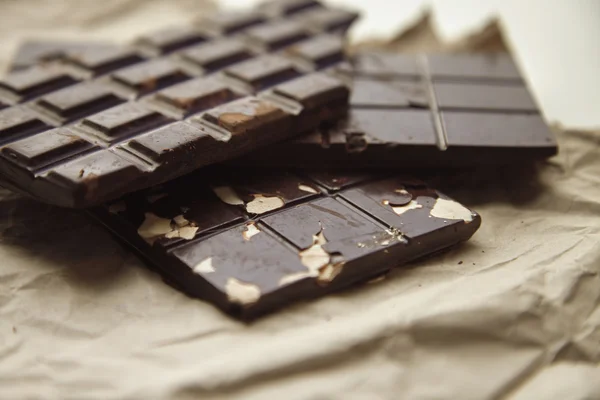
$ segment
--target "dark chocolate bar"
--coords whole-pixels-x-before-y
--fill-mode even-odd
[[[297,300],[311,298],[380,276],[394,267],[469,239],[481,224],[479,215],[421,182],[403,177],[357,173],[311,172],[302,176],[286,171],[245,173],[214,168],[200,171],[93,209],[91,213],[118,236],[130,244],[172,284],[192,296],[207,300],[226,312],[244,319],[250,319]]]
[[[345,115],[348,107],[349,88],[332,67],[344,59],[343,33],[357,17],[355,13],[329,9],[314,1],[301,7],[298,2],[264,4],[260,10],[247,13],[222,13],[206,17],[195,26],[179,27],[145,35],[127,47],[98,43],[85,47],[68,45],[60,51],[53,42],[46,54],[38,48],[30,58],[42,61],[30,67],[14,72],[0,81],[0,103],[10,107],[0,110],[0,178],[5,186],[43,201],[67,207],[85,207],[99,204],[127,193],[164,182],[203,166],[233,158],[259,147],[314,129],[324,122],[333,122]],[[308,28],[306,19],[316,19]]]
[[[403,167],[456,167],[529,162],[547,158],[557,153],[557,145],[554,135],[547,126],[513,62],[507,55],[429,55],[420,57],[389,53],[359,53],[351,64],[340,68],[353,79],[351,105],[348,117],[331,127],[318,129],[308,134],[255,151],[235,161],[237,165],[281,166],[306,168],[337,167],[353,168],[376,167],[384,168]]]

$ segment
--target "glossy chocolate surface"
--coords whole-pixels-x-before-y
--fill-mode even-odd
[[[92,210],[92,214],[122,239],[128,242],[163,275],[166,280],[190,295],[206,300],[236,317],[250,319],[298,300],[312,298],[375,278],[408,261],[427,255],[469,239],[479,227],[481,220],[477,214],[419,181],[399,176],[331,172],[313,172],[302,175],[284,171],[264,171],[244,172],[214,168],[200,171],[167,183],[162,186],[136,193]]]
[[[226,160],[340,119],[348,112],[349,92],[345,78],[331,67],[343,61],[344,45],[342,38],[325,32],[343,32],[357,16],[353,13],[331,10],[316,2],[265,3],[259,10],[244,14],[230,13],[207,16],[195,26],[170,28],[142,36],[125,47],[101,43],[66,45],[61,49],[51,42],[45,54],[39,46],[32,50],[30,44],[21,60],[36,60],[31,67],[15,71],[0,81],[0,100],[4,108],[0,110],[0,178],[6,186],[46,202],[69,207],[86,207],[99,204],[121,195],[166,181],[206,165]],[[306,29],[303,20],[308,12],[320,22]]]
[[[553,133],[544,122],[536,104],[523,82],[515,66],[507,55],[437,55],[417,56],[377,52],[356,54],[351,65],[344,64],[340,67],[352,80],[351,108],[348,117],[331,127],[323,127],[305,135],[258,150],[234,162],[238,165],[282,166],[304,168],[338,167],[342,168],[451,167],[522,163],[545,159],[557,153],[557,144]]]

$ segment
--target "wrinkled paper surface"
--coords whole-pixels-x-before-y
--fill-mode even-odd
[[[393,271],[385,280],[284,309],[249,325],[236,322],[206,303],[190,299],[163,283],[139,258],[80,212],[47,206],[0,189],[0,399],[209,399],[213,398],[278,399],[599,399],[600,391],[600,132],[559,132],[560,154],[545,164],[525,171],[511,169],[447,172],[433,180],[450,195],[481,213],[484,224],[468,244]],[[93,10],[71,12],[60,32],[63,37],[118,37],[117,31],[126,25],[140,33],[152,28],[157,15],[147,10],[160,6],[165,20],[179,21],[183,16],[201,12],[200,2],[173,1],[170,15],[162,2],[109,0],[105,19]],[[2,61],[9,62],[15,41],[47,23],[47,3],[100,6],[88,0],[51,2],[23,0],[0,3],[4,15],[29,15],[36,28],[27,29],[28,19],[11,23],[19,30],[2,48]],[[120,22],[115,24],[107,18],[119,14]]]

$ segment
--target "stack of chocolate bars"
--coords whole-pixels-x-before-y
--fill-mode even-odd
[[[214,14],[192,25],[150,33],[125,46],[102,43],[32,43],[22,49],[13,72],[0,81],[0,179],[3,186],[45,202],[65,207],[83,208],[136,251],[169,282],[194,297],[205,299],[235,317],[250,319],[300,299],[312,298],[381,276],[390,269],[468,240],[481,225],[480,215],[405,173],[407,169],[530,163],[556,154],[557,145],[511,59],[505,55],[477,56],[433,55],[411,56],[381,52],[346,55],[344,34],[358,16],[355,12],[327,7],[314,0],[285,0],[266,3],[252,12]]]

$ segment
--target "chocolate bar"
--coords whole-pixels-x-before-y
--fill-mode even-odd
[[[287,51],[288,55],[299,51],[318,65],[338,65],[339,70],[351,77],[353,89],[349,116],[332,127],[322,127],[305,135],[255,151],[232,162],[239,165],[287,166],[304,168],[335,167],[356,168],[373,167],[457,167],[496,164],[526,163],[547,158],[557,153],[557,144],[554,136],[544,122],[515,65],[507,55],[432,55],[419,57],[381,52],[358,53],[352,60],[352,64],[343,63],[343,53],[334,50],[340,47],[332,37],[324,37],[318,41],[306,42]],[[295,6],[299,7],[311,2],[298,1]]]
[[[262,146],[314,129],[324,122],[333,122],[346,114],[350,89],[332,68],[345,58],[342,34],[358,16],[354,13],[326,8],[316,1],[299,6],[298,1],[263,5],[261,10],[248,13],[223,13],[205,17],[197,26],[174,28],[144,35],[129,46],[95,44],[85,48],[68,46],[58,52],[54,44],[47,54],[38,49],[36,57],[46,61],[12,73],[0,81],[0,125],[0,177],[3,185],[46,202],[69,207],[85,207],[99,204],[127,193],[164,182],[206,165],[230,159]],[[307,19],[315,19],[315,24],[306,24]]]
[[[298,300],[312,298],[381,276],[392,268],[419,257],[431,254],[469,239],[480,226],[480,216],[459,203],[413,179],[398,176],[316,171],[301,175],[279,170],[275,172],[259,171],[241,173],[220,167],[197,172],[92,209],[91,214],[134,248],[170,283],[192,296],[207,300],[227,313],[243,319],[250,319]]]
[[[549,158],[557,153],[557,143],[553,134],[543,120],[515,65],[507,55],[438,55],[416,56],[374,52],[357,54],[351,65],[341,67],[353,80],[350,112],[347,118],[329,127],[322,127],[308,134],[257,150],[235,161],[237,165],[277,166],[307,168],[336,167],[353,168],[377,167],[382,168],[405,167],[460,167],[522,163]]]

